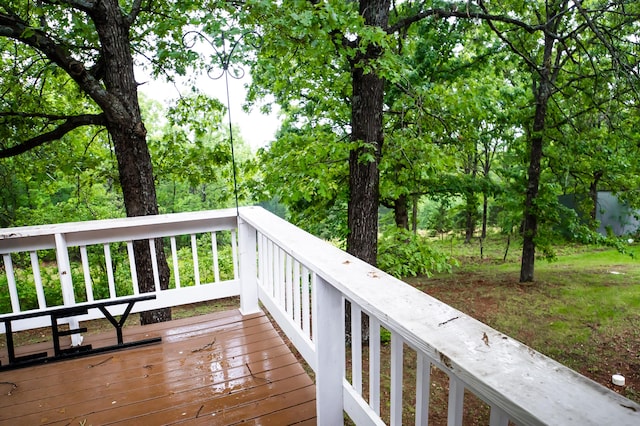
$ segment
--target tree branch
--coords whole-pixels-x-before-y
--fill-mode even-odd
[[[624,60],[622,58],[618,49],[605,37],[584,8],[581,0],[576,0],[575,3],[578,10],[591,30],[592,30],[595,35],[603,44],[609,52],[613,60],[624,70],[627,75],[631,75],[637,77],[637,71]]]
[[[71,117],[66,117],[66,121],[50,132],[39,135],[12,147],[0,150],[0,158],[7,158],[21,154],[31,149],[44,144],[61,138],[71,131],[79,127],[89,125],[106,125],[106,118],[104,113],[93,115],[88,114]],[[15,113],[12,115],[21,116],[27,116],[23,113]],[[4,117],[10,113],[3,113]],[[51,118],[56,116],[49,116],[46,118]]]
[[[75,118],[76,116],[49,114],[37,112],[33,112],[0,111],[0,117],[8,117],[31,118],[41,118],[51,120],[66,120]]]
[[[127,16],[126,19],[129,26],[130,26],[134,23],[142,9],[142,1],[144,0],[134,0],[131,10]]]
[[[55,1],[47,0],[43,0],[43,2],[52,5],[67,4],[73,8],[87,12],[93,10],[96,5],[96,1],[92,0],[53,0]]]
[[[111,119],[120,120],[126,120],[126,114],[117,107],[120,103],[118,99],[111,95],[93,75],[85,68],[83,64],[69,55],[63,45],[58,43],[42,30],[31,27],[21,19],[5,13],[0,13],[0,37],[6,37],[14,39],[29,46],[45,55],[50,60],[61,68],[100,106],[102,110],[112,115]]]
[[[471,11],[470,10],[462,11],[457,10],[454,5],[451,10],[443,9],[432,9],[426,10],[400,20],[386,30],[387,34],[391,34],[408,27],[412,24],[431,16],[442,18],[448,18],[453,17],[463,19],[478,19],[486,21],[496,21],[514,25],[523,29],[530,33],[538,31],[546,31],[545,25],[529,25],[517,19],[502,15],[495,15],[483,12]]]

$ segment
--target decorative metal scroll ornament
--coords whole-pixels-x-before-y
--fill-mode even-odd
[[[236,38],[227,39],[227,34],[223,30],[219,39],[211,40],[205,35],[198,31],[189,31],[183,35],[183,45],[188,49],[194,48],[198,40],[200,40],[211,46],[215,54],[215,61],[212,60],[212,64],[207,70],[208,77],[213,80],[220,80],[224,75],[225,81],[229,131],[232,157],[233,178],[235,202],[237,213],[239,208],[238,199],[237,176],[234,147],[229,85],[229,77],[239,80],[245,76],[245,71],[241,66],[233,65],[231,61],[234,53],[242,40],[248,35],[252,34],[259,38],[259,35],[253,31],[247,31],[242,33]],[[254,48],[260,47],[250,43]]]

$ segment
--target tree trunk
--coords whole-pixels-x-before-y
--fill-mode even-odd
[[[348,204],[348,223],[349,233],[347,239],[347,252],[375,266],[377,255],[378,209],[379,185],[378,162],[378,148],[374,147],[376,160],[364,160],[360,159],[371,149],[361,148],[350,152],[349,161],[350,177],[349,175],[350,197]]]
[[[394,216],[396,227],[408,230],[409,228],[409,219],[408,204],[408,200],[407,196],[403,194],[396,199],[394,203]]]
[[[415,194],[413,198],[412,209],[412,230],[415,235],[417,233],[418,225],[418,207],[419,197]]]
[[[523,229],[523,246],[520,276],[520,282],[532,282],[534,278],[535,248],[535,240],[538,230],[538,209],[536,205],[536,199],[538,195],[541,172],[541,161],[543,154],[544,133],[546,126],[546,119],[548,103],[554,89],[554,84],[557,79],[562,55],[562,48],[554,53],[554,45],[556,41],[554,34],[557,30],[567,6],[566,2],[549,3],[546,12],[548,31],[544,36],[544,48],[541,66],[531,70],[533,78],[533,91],[535,102],[535,110],[532,131],[530,138],[530,161],[528,169],[528,179],[525,197]]]
[[[490,181],[489,177],[491,169],[493,157],[497,148],[497,144],[494,144],[492,148],[490,143],[484,142],[483,145],[483,152],[484,160],[482,165],[482,169],[485,186],[484,184],[482,193],[483,197],[482,224],[481,238],[484,240],[487,236],[488,210],[488,196],[489,186],[488,184]]]
[[[541,170],[541,162],[543,151],[543,137],[542,133],[545,127],[546,110],[549,96],[550,84],[548,81],[541,81],[536,94],[536,106],[530,150],[530,163],[528,169],[528,182],[525,197],[523,231],[523,246],[520,277],[520,282],[532,282],[534,278],[535,250],[535,238],[537,234],[538,224],[538,214],[535,203],[539,190],[539,186]]]
[[[106,108],[107,128],[113,141],[127,216],[158,215],[158,209],[151,160],[146,141],[146,130],[141,118],[133,65],[132,51],[129,41],[129,26],[116,0],[104,0],[97,3],[90,13],[100,39],[102,48],[102,59],[105,67],[104,82],[106,90],[120,101],[120,108],[117,112]],[[155,290],[155,286],[150,247],[148,242],[138,241],[134,243],[134,249],[139,288],[140,292],[149,292]],[[164,253],[162,240],[156,240],[155,244],[161,289],[167,289],[169,282],[169,270]],[[171,315],[170,309],[141,313],[141,324],[170,320]]]
[[[372,72],[365,73],[364,69],[366,64],[377,59],[382,54],[382,48],[370,43],[362,53],[359,49],[351,64],[352,90],[351,141],[356,142],[358,146],[349,153],[349,180],[348,223],[347,252],[374,266],[377,262],[378,215],[379,193],[379,164],[381,156],[383,140],[383,130],[384,80]],[[362,0],[359,4],[360,13],[367,25],[387,28],[390,0]],[[362,319],[362,341],[368,344],[369,338],[368,322]],[[350,311],[346,310],[346,324],[350,324]],[[347,340],[350,341],[350,327],[347,325]]]
[[[383,140],[383,110],[384,80],[372,72],[365,72],[364,68],[367,63],[376,59],[381,55],[383,49],[373,44],[368,44],[364,52],[359,52],[352,62],[352,93],[351,140],[358,143],[358,147],[351,151],[349,157],[349,182],[350,196],[348,204],[348,220],[349,234],[347,238],[347,251],[357,257],[376,266],[377,248],[379,189],[379,164]],[[362,0],[359,5],[360,12],[367,25],[386,28],[388,21],[390,0]]]
[[[465,244],[469,244],[472,240],[475,229],[476,208],[475,197],[475,193],[471,193],[466,196],[465,222]]]
[[[603,171],[595,171],[593,175],[593,180],[590,184],[589,190],[589,194],[592,205],[592,208],[590,213],[591,221],[591,226],[594,230],[597,218],[598,204],[598,188],[599,182],[603,175]]]
[[[471,176],[467,187],[464,192],[465,200],[465,244],[469,244],[473,237],[475,230],[477,210],[477,199],[474,187],[477,180],[478,163],[479,159],[477,149],[477,142],[473,144],[473,151],[468,153],[468,155],[464,169],[465,174]]]
[[[488,210],[488,197],[486,192],[487,191],[483,192],[483,203],[482,222],[481,239],[485,239],[487,235]]]

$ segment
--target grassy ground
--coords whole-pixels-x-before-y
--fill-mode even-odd
[[[457,241],[440,242],[446,249],[451,250],[460,263],[453,273],[407,279],[409,283],[426,292],[591,378],[605,386],[640,403],[640,260],[614,250],[580,246],[568,246],[560,248],[558,259],[551,263],[541,259],[536,262],[535,282],[524,285],[519,283],[519,249],[512,246],[507,261],[503,261],[505,241],[494,240],[485,245],[484,256],[480,258],[478,244],[465,245]],[[627,385],[619,388],[611,383],[611,374],[623,374]],[[631,251],[640,252],[640,247],[631,247]]]

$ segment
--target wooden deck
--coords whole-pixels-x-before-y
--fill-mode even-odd
[[[87,425],[125,424],[129,425],[192,424],[223,425],[242,424],[315,424],[315,386],[263,313],[244,316],[233,310],[152,325],[125,328],[125,341],[158,336],[163,337],[161,343],[19,369],[0,372],[0,425]],[[85,339],[95,347],[114,343],[114,333],[89,336]]]

